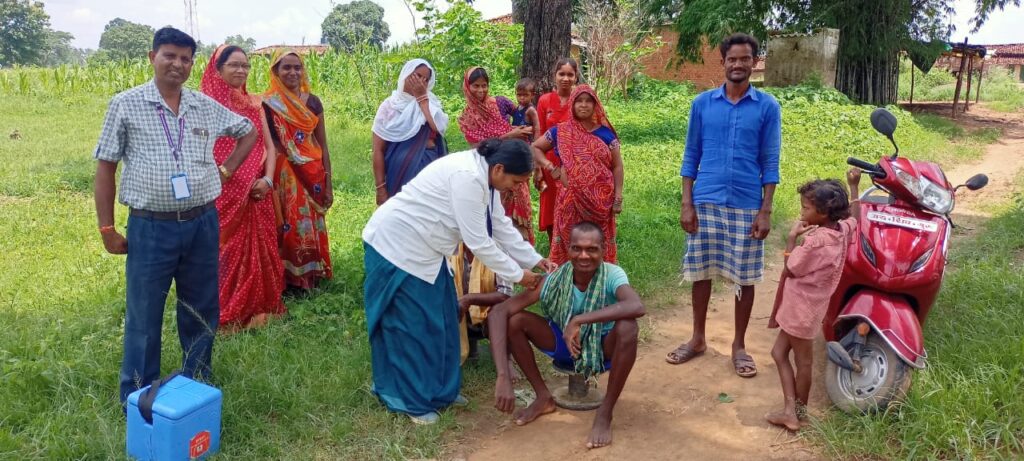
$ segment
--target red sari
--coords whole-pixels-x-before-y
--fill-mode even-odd
[[[263,130],[263,115],[259,99],[248,94],[244,85],[239,90],[229,86],[218,73],[214,64],[206,68],[201,83],[202,92],[236,113],[250,119],[259,135],[252,151],[229,180],[222,185],[222,192],[216,201],[220,224],[219,279],[220,325],[246,326],[254,316],[264,314],[283,314],[287,309],[280,298],[283,288],[283,266],[278,254],[273,201],[267,198],[258,201],[249,196],[254,181],[263,176],[266,154]],[[214,144],[213,152],[216,163],[222,164],[235,148],[236,139],[221,136]],[[210,59],[211,64],[216,61],[225,46],[221,46]]]
[[[578,120],[573,118],[557,125],[557,149],[568,185],[559,189],[554,211],[553,238],[549,260],[560,265],[568,261],[568,245],[570,241],[572,227],[583,221],[589,221],[601,227],[605,237],[605,262],[617,264],[616,215],[613,211],[615,192],[611,146],[582,125]],[[589,94],[595,102],[594,121],[599,127],[606,126],[614,135],[614,129],[608,121],[595,92],[587,85],[579,85],[569,98],[569,108],[580,94]]]
[[[300,95],[290,91],[272,71],[270,87],[265,94],[265,103],[272,113],[272,127],[281,145],[277,156],[275,186],[275,207],[278,214],[277,219],[282,234],[281,243],[281,257],[284,262],[285,280],[288,285],[304,289],[311,289],[316,287],[320,279],[329,279],[333,276],[325,218],[326,210],[324,206],[328,185],[323,160],[323,151],[313,133],[321,119],[301,100]],[[279,51],[272,60],[272,66],[285,56],[291,54],[301,58],[294,51]],[[304,74],[300,92],[309,94],[308,77]]]
[[[469,77],[478,67],[472,67],[465,72],[463,90],[467,105],[459,119],[460,129],[469,143],[475,145],[486,139],[500,137],[512,131],[512,127],[506,118],[502,115],[495,98],[488,96],[485,100],[481,101],[471,93]],[[501,193],[501,202],[507,216],[511,218],[516,227],[531,244],[535,243],[532,225],[532,204],[528,182],[518,184],[513,189]]]
[[[537,110],[540,121],[541,133],[545,133],[551,128],[572,118],[571,104],[562,105],[557,91],[553,91],[540,96],[538,103]],[[543,171],[542,178],[547,187],[544,191],[540,192],[538,226],[540,231],[551,231],[554,223],[554,211],[559,189],[561,189],[561,182],[553,178],[548,171]],[[546,158],[557,167],[561,167],[561,160],[557,157],[552,149],[545,153]]]

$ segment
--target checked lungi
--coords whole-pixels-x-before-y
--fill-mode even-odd
[[[698,221],[698,233],[687,235],[686,250],[682,263],[682,277],[684,281],[693,282],[712,279],[716,276],[720,276],[740,286],[748,286],[761,282],[763,278],[764,260],[764,242],[750,237],[751,229],[758,213],[756,209],[739,209],[705,203],[695,205]]]

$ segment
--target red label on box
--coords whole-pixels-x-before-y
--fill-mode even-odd
[[[210,448],[210,431],[203,431],[196,434],[191,440],[189,446],[189,456],[193,459],[197,458],[205,454]]]

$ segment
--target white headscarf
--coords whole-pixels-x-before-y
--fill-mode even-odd
[[[426,118],[416,101],[415,97],[407,93],[403,89],[406,79],[421,65],[425,65],[430,69],[431,73],[427,88],[427,94],[429,101],[429,109],[438,130],[441,134],[445,132],[449,122],[448,116],[443,112],[440,100],[432,91],[436,83],[436,72],[428,61],[421,59],[413,59],[404,64],[398,80],[397,88],[388,98],[383,101],[379,107],[374,120],[372,131],[385,141],[392,142],[402,142],[415,136],[426,122]]]

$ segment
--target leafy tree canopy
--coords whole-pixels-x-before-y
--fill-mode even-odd
[[[112,60],[122,60],[135,59],[147,55],[151,48],[155,31],[151,26],[135,23],[119,18],[115,18],[106,25],[100,39],[99,48],[105,57]]]
[[[43,10],[43,3],[26,0],[0,0],[0,67],[6,67],[16,64],[29,65],[38,63],[45,48],[49,27],[49,15]]]
[[[383,18],[384,14],[384,9],[370,0],[358,0],[351,3],[336,5],[322,23],[323,41],[329,44],[336,49],[350,52],[363,43],[382,50],[384,44],[390,36],[390,30]]]

